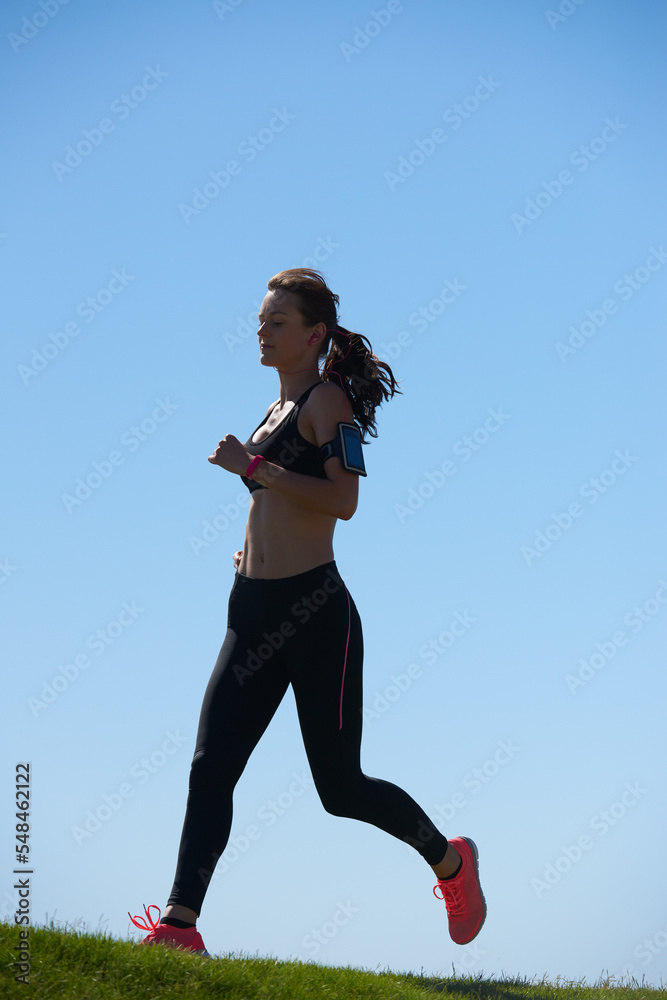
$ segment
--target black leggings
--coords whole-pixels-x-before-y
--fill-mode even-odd
[[[363,642],[361,620],[333,561],[301,574],[281,579],[257,579],[236,574],[229,599],[227,632],[204,697],[189,783],[189,792],[174,884],[167,903],[182,905],[199,912],[216,864],[229,839],[232,819],[232,794],[250,756],[291,683],[308,760],[318,794],[327,813],[371,823],[414,847],[429,864],[436,865],[444,856],[448,842],[409,794],[390,782],[363,775],[360,765]]]

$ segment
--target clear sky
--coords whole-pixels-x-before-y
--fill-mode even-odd
[[[372,826],[325,814],[312,784],[290,691],[237,785],[232,838],[198,922],[210,952],[241,952],[376,969],[576,977],[628,973],[658,985],[667,972],[664,839],[667,558],[665,531],[665,6],[659,2],[432,0],[277,4],[262,0],[88,4],[75,0],[18,0],[0,12],[6,149],[2,162],[2,583],[3,641],[1,914],[14,919],[14,776],[18,762],[32,765],[32,916],[139,938],[126,915],[152,902],[164,907],[173,879],[200,703],[225,631],[233,552],[241,547],[249,497],[240,480],[206,461],[226,432],[245,440],[278,394],[278,376],[259,364],[254,323],[269,277],[288,267],[318,266],[340,299],[340,322],[367,337],[401,382],[403,392],[380,410],[355,517],[336,529],[336,561],[363,618],[365,650],[363,770],[403,786],[449,836],[470,835],[478,845],[489,919],[474,945],[460,949],[448,937],[444,904],[432,897],[433,873],[412,849]]]

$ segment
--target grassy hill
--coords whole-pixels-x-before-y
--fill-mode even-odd
[[[1,997],[27,996],[63,1000],[114,1000],[127,997],[131,1000],[210,1000],[217,997],[232,1000],[284,1000],[295,998],[334,1000],[422,1000],[435,997],[482,1000],[616,1000],[626,996],[635,1000],[664,1000],[664,990],[646,988],[637,983],[616,984],[602,981],[595,984],[461,977],[438,978],[388,972],[374,973],[349,967],[335,968],[320,965],[235,955],[226,955],[208,959],[160,947],[141,947],[130,941],[114,939],[104,934],[76,933],[56,927],[30,927],[30,969],[28,986],[15,981],[18,933],[13,924],[0,924]]]

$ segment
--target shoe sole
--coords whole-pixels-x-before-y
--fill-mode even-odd
[[[473,937],[464,944],[468,944],[476,938],[480,932],[485,922],[487,914],[487,904],[481,886],[479,874],[479,852],[475,843],[471,838],[465,837],[459,838],[467,843],[471,850],[474,863],[478,886],[483,906],[483,913],[481,922],[478,929]]]

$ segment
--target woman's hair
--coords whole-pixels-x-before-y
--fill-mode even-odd
[[[401,391],[390,367],[377,359],[367,338],[339,326],[337,318],[338,296],[329,289],[323,277],[318,271],[307,268],[292,268],[278,273],[267,282],[269,291],[281,289],[295,293],[298,297],[298,308],[308,328],[320,322],[326,323],[327,331],[321,343],[318,360],[325,358],[321,376],[326,381],[332,381],[343,388],[350,402],[355,422],[359,425],[363,440],[367,433],[377,438],[375,410],[385,401]]]

